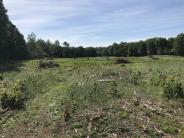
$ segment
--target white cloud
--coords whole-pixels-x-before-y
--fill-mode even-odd
[[[69,41],[73,45],[84,45],[88,46],[93,44],[97,46],[100,45],[108,45],[115,41],[119,42],[124,40],[127,41],[132,40],[143,39],[154,35],[161,34],[165,35],[171,34],[171,31],[177,33],[183,29],[184,27],[178,27],[184,23],[184,4],[179,0],[174,1],[170,0],[157,1],[145,0],[118,0],[114,1],[108,0],[41,0],[4,0],[5,5],[8,9],[8,13],[11,19],[25,36],[30,32],[34,32],[39,36],[37,37],[49,38],[52,40],[58,39],[62,41]],[[179,2],[182,4],[177,4]]]

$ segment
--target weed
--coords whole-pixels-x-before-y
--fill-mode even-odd
[[[72,124],[71,127],[73,129],[78,129],[83,127],[81,123],[75,122],[77,123]]]
[[[163,88],[163,92],[165,93],[163,93],[166,98],[171,99],[182,98],[183,100],[184,96],[184,91],[182,85],[182,83],[178,82],[179,81],[173,79],[172,77],[171,79],[169,79],[164,83]]]
[[[119,117],[122,119],[128,119],[130,116],[128,112],[127,111],[123,111],[119,113]]]
[[[105,58],[89,58],[63,59],[43,60],[46,61],[52,61],[62,66],[55,68],[45,67],[42,69],[39,68],[39,60],[25,61],[21,62],[21,67],[14,70],[4,70],[2,75],[4,79],[0,82],[0,100],[4,91],[8,94],[15,93],[20,96],[25,110],[13,111],[8,111],[4,114],[1,114],[4,109],[0,109],[0,133],[0,137],[13,137],[15,132],[17,137],[44,137],[48,134],[48,137],[120,137],[161,137],[161,132],[165,132],[168,137],[184,137],[183,118],[183,105],[180,100],[163,100],[160,95],[163,94],[163,87],[171,87],[166,91],[174,91],[178,93],[178,89],[184,81],[184,70],[183,57],[162,56],[158,56],[159,60],[148,62],[148,57],[134,57],[124,58],[133,63],[131,64],[112,65],[117,58],[113,57]],[[17,81],[24,79],[23,87],[16,86],[15,91],[12,87],[16,85]],[[178,73],[176,81],[170,83],[169,79],[172,76],[176,77]],[[137,97],[132,93],[138,90]],[[12,63],[7,63],[10,67]],[[6,116],[13,112],[11,116]],[[176,86],[175,82],[179,83]],[[153,113],[152,108],[155,109]],[[24,127],[19,128],[20,125]],[[89,77],[93,75],[95,77]],[[9,136],[9,133],[13,135]]]
[[[134,84],[135,85],[139,85],[141,82],[143,78],[142,73],[139,71],[136,72],[130,71],[130,83]]]
[[[112,97],[116,98],[120,98],[119,90],[117,88],[118,85],[117,84],[114,80],[112,83],[111,93]]]
[[[173,134],[177,134],[178,133],[178,129],[174,128],[176,127],[169,126],[165,126],[161,129],[166,133]]]
[[[155,74],[151,76],[150,81],[153,86],[163,86],[163,84],[164,84],[167,77],[166,74],[165,74],[161,72],[155,72],[157,73],[153,73]]]

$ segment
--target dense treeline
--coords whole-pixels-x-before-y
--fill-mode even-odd
[[[0,59],[26,59],[28,54],[27,48],[26,47],[26,43],[23,36],[16,27],[16,26],[12,24],[7,15],[7,11],[4,6],[2,2],[2,0],[0,0]]]
[[[158,55],[175,55],[184,56],[184,34],[180,34],[175,38],[168,38],[170,39],[162,38],[156,38],[148,39],[144,41],[134,42],[123,42],[119,44],[115,43],[108,47],[89,47],[85,48],[81,46],[77,47],[72,46],[71,47],[69,43],[65,42],[61,45],[59,41],[52,42],[48,40],[46,41],[42,39],[37,39],[34,33],[29,34],[26,43],[23,36],[18,30],[15,25],[12,24],[7,15],[7,11],[4,7],[2,0],[0,0],[0,59],[18,59],[16,60],[23,59],[35,59],[49,57],[56,57],[60,58],[61,57],[65,58],[84,57],[107,56],[135,56]]]
[[[80,47],[76,47],[70,46],[70,44],[66,42],[65,42],[61,45],[59,41],[55,41],[54,43],[50,42],[49,40],[45,41],[41,39],[36,39],[36,37],[33,33],[28,36],[27,42],[27,46],[29,49],[31,59],[32,58],[56,57],[66,57],[70,58],[77,57],[85,57],[106,56],[136,56],[157,55],[175,55],[184,56],[184,34],[180,34],[175,38],[168,38],[170,39],[162,38],[156,38],[148,39],[144,41],[125,43],[127,42],[123,42],[119,44],[115,43],[112,45],[108,47],[99,47],[93,48],[95,47],[89,47],[85,48],[81,46]]]
[[[33,33],[32,33],[28,36],[27,41],[27,46],[30,54],[30,58],[34,59],[36,58],[53,57],[62,57],[66,58],[66,57],[70,58],[77,57],[92,57],[97,56],[97,49],[92,47],[84,48],[82,46],[78,47],[73,47],[67,42],[65,42],[61,45],[59,41],[58,40],[53,43],[54,42],[48,41],[50,40],[45,41],[42,39],[37,39],[35,34]]]

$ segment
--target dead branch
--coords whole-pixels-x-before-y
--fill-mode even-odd
[[[115,80],[111,79],[100,79],[102,80],[98,80],[98,82],[113,82]]]
[[[10,109],[8,108],[4,109],[0,108],[1,110],[0,111],[0,115],[5,113]]]
[[[165,135],[165,133],[161,130],[157,129],[155,125],[154,127],[157,132],[161,137]]]
[[[93,75],[88,78],[91,79],[97,76],[99,74],[97,73]]]

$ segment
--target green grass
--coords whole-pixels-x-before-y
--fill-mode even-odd
[[[147,57],[132,57],[124,58],[132,62],[128,64],[115,64],[116,57],[104,58],[99,57],[93,58],[59,59],[54,59],[54,62],[58,63],[61,67],[50,69],[38,69],[39,60],[23,61],[16,65],[16,62],[6,63],[8,70],[4,67],[0,74],[2,81],[11,81],[12,83],[18,80],[24,80],[27,85],[26,93],[27,99],[25,103],[25,109],[21,110],[8,111],[7,113],[0,115],[0,137],[48,137],[106,137],[114,135],[128,137],[141,137],[144,135],[147,137],[161,137],[159,131],[163,132],[165,136],[176,137],[184,137],[184,106],[182,100],[169,100],[163,97],[163,89],[159,82],[158,86],[150,80],[155,79],[156,83],[158,82],[158,74],[162,73],[169,77],[176,77],[184,86],[184,58],[173,56],[156,56],[159,60],[152,60]],[[68,121],[65,121],[66,117],[66,112],[69,114]],[[11,65],[15,68],[10,69]]]

